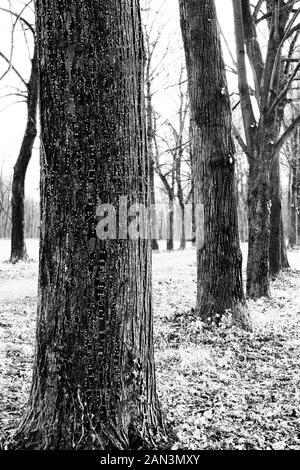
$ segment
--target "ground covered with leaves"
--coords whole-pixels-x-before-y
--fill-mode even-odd
[[[226,320],[220,329],[207,329],[193,313],[196,291],[196,272],[195,253],[191,248],[185,251],[155,253],[153,257],[154,273],[155,339],[158,390],[167,421],[172,425],[176,435],[173,449],[300,449],[300,270],[300,256],[298,252],[290,253],[291,269],[272,282],[272,298],[247,302],[254,326],[252,334],[230,327]],[[6,263],[0,263],[0,427],[2,431],[16,426],[25,405],[30,386],[35,332],[36,300],[28,286],[28,280],[32,279],[32,289],[36,284],[37,262],[12,266]],[[12,281],[17,287],[9,300],[7,296],[8,288],[12,289]]]

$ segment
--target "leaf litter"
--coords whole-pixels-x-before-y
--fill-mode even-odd
[[[220,328],[206,328],[193,311],[196,295],[196,266],[192,249],[186,252],[154,253],[154,322],[157,381],[158,391],[168,425],[172,427],[175,435],[172,449],[247,449],[268,449],[273,450],[300,449],[300,271],[295,269],[284,272],[272,282],[270,299],[263,298],[256,301],[248,301],[248,307],[254,326],[252,333],[242,331],[225,321]],[[12,301],[0,301],[0,429],[3,433],[17,426],[28,398],[32,373],[36,312],[36,297],[26,297]],[[37,263],[19,263],[13,267],[6,263],[0,263],[0,277],[7,279],[31,278],[36,283]]]

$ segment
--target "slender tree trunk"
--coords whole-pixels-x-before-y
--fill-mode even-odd
[[[32,153],[33,146],[37,133],[36,124],[36,120],[38,96],[38,71],[36,47],[35,46],[30,79],[28,85],[27,108],[27,120],[26,129],[17,161],[14,167],[12,186],[12,194],[11,205],[12,209],[11,230],[11,252],[10,261],[14,263],[20,260],[27,260],[27,254],[24,233],[24,216],[25,178],[27,169]]]
[[[33,380],[27,412],[15,437],[15,448],[38,449],[131,449],[152,447],[161,425],[161,416],[158,404],[155,383],[151,297],[151,257],[150,210],[145,217],[147,239],[99,238],[101,234],[95,211],[100,202],[117,208],[120,195],[127,197],[129,206],[136,201],[150,208],[150,171],[146,145],[143,69],[144,56],[138,0],[122,0],[122,9],[118,0],[50,0],[37,2],[37,30],[39,49],[42,154],[41,163],[41,228],[37,338]],[[119,221],[125,214],[119,213]]]
[[[167,250],[169,251],[173,251],[174,249],[174,215],[175,217],[174,210],[174,199],[173,197],[169,197],[169,210],[167,220]]]
[[[156,203],[155,190],[154,179],[155,177],[153,160],[151,160],[150,163],[150,175],[151,197],[152,215],[151,222],[152,222],[151,226],[152,250],[155,251],[159,251],[159,247],[157,239],[157,230],[158,232],[157,222]]]
[[[282,269],[290,269],[290,265],[288,260],[287,249],[286,239],[284,227],[283,218],[282,216],[281,225],[281,229],[282,233],[281,238],[281,263]]]
[[[294,199],[294,190],[293,186],[294,182],[293,167],[291,162],[289,174],[289,247],[293,249],[296,245],[296,216],[297,216],[295,204]]]
[[[269,252],[270,230],[270,195],[271,191],[270,186],[270,171],[268,163],[263,159],[258,156],[255,158],[251,159],[249,166],[248,210],[249,241],[247,271],[247,295],[251,298],[256,298],[269,295]]]
[[[185,221],[185,204],[183,203],[180,204],[181,218],[181,230],[180,245],[180,249],[184,250],[186,247],[186,240]]]
[[[231,112],[226,80],[225,68],[222,56],[214,0],[180,0],[181,25],[186,57],[191,108],[191,118],[197,134],[194,159],[196,194],[198,194],[196,202],[204,204],[204,236],[203,245],[198,248],[198,275],[196,311],[203,320],[218,324],[228,309],[232,311],[234,322],[245,328],[251,328],[245,305],[242,277],[242,256],[240,250],[237,217],[237,205],[235,189],[235,151],[231,133]]]
[[[150,174],[151,194],[152,216],[152,250],[157,251],[159,250],[157,239],[157,220],[155,206],[156,201],[155,194],[154,162],[153,143],[154,136],[155,130],[153,124],[153,117],[152,94],[151,90],[150,69],[150,62],[149,57],[147,61],[146,76],[146,104],[147,126],[147,140],[148,150],[150,161]]]
[[[279,274],[282,269],[286,267],[287,261],[287,257],[283,227],[282,206],[282,196],[280,172],[280,157],[279,154],[275,157],[272,167],[271,174],[272,198],[271,203],[270,232],[269,257],[269,267],[271,276],[275,276]]]
[[[177,195],[179,203],[180,211],[180,249],[186,249],[186,244],[185,221],[185,210],[184,197],[184,193],[181,180],[182,176],[181,173],[183,154],[182,148],[179,149],[175,162],[175,169],[177,188]],[[180,144],[182,147],[182,141],[181,143],[182,138],[180,138]]]
[[[299,217],[299,203],[300,199],[299,195],[300,191],[300,181],[299,174],[300,176],[299,163],[300,159],[299,154],[299,130],[296,130],[292,138],[292,150],[290,158],[290,168],[289,179],[290,177],[289,186],[289,246],[292,248],[298,245],[299,235],[298,237]]]

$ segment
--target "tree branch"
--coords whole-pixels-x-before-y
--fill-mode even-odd
[[[255,94],[258,104],[260,101],[260,89],[264,66],[262,55],[259,43],[257,39],[257,35],[255,23],[251,12],[250,1],[248,0],[242,0],[242,6],[243,22],[245,38],[247,53],[250,63],[254,79],[255,87]]]
[[[248,148],[239,132],[235,126],[236,125],[232,125],[233,132],[234,136],[245,154],[246,154],[247,157],[250,157],[250,154]]]
[[[1,7],[0,6],[0,10],[4,12],[6,12],[12,15],[17,18],[17,22],[19,20],[25,24],[32,33],[34,37],[35,35],[35,31],[33,27],[26,19],[21,16],[20,16],[16,13],[11,11],[11,10]]]
[[[2,57],[10,66],[10,67],[20,79],[26,87],[27,90],[28,86],[28,85],[24,79],[18,71],[11,63],[9,59],[0,51],[0,57]],[[0,80],[4,77],[2,76],[1,78],[0,76]]]
[[[253,110],[247,76],[245,47],[244,42],[245,41],[243,19],[241,0],[233,0],[234,19],[237,55],[238,83],[242,111],[246,140],[249,149],[253,146],[254,131],[256,128],[256,121]]]
[[[268,115],[270,115],[276,107],[281,101],[281,100],[285,98],[288,91],[292,82],[297,74],[300,68],[300,60],[294,70],[289,79],[277,98],[275,100],[268,111]]]
[[[286,141],[297,127],[300,125],[300,115],[292,121],[292,122],[284,132],[274,146],[274,155],[275,155],[279,152]]]

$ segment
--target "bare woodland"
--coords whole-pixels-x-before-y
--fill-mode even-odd
[[[0,157],[0,365],[0,449],[11,450],[250,450],[299,450],[300,264],[299,248],[300,230],[300,1],[294,0],[138,0],[68,0],[38,0],[25,3],[11,0],[0,4],[0,20],[6,27],[6,39],[0,45],[0,82],[1,116],[13,111],[19,132]],[[39,194],[34,190],[33,172],[39,175]],[[33,155],[39,151],[39,165]],[[0,139],[5,140],[5,127]]]

